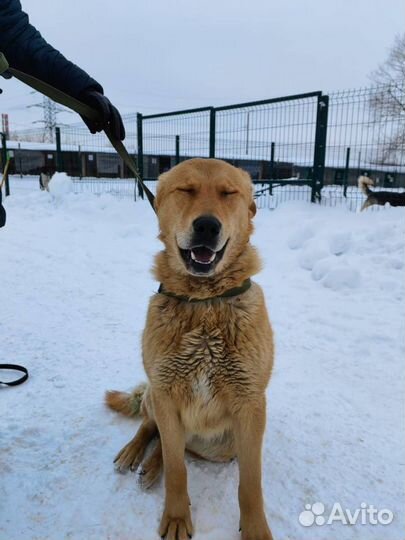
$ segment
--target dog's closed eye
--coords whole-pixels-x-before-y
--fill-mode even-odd
[[[227,197],[225,196],[228,196],[233,195],[238,193],[238,191],[232,190],[223,190],[220,192],[221,196]]]
[[[191,187],[184,186],[186,187],[180,187],[176,188],[176,192],[177,191],[190,194],[195,194],[196,192],[195,188]]]

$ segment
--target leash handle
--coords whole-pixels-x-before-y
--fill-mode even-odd
[[[101,115],[94,109],[86,104],[62,91],[35,77],[10,67],[3,53],[0,53],[0,73],[3,77],[8,78],[12,75],[27,85],[45,95],[54,101],[69,108],[92,121],[101,123]],[[104,130],[107,137],[112,145],[131,171],[136,179],[141,185],[147,196],[148,200],[154,211],[154,195],[145,184],[139,174],[136,166],[122,142],[113,136],[109,128]]]
[[[28,379],[29,375],[28,370],[23,366],[12,364],[0,364],[0,370],[13,370],[22,372],[24,375],[13,381],[6,382],[4,381],[0,381],[0,385],[8,386],[10,387],[19,385],[23,383]]]
[[[0,182],[0,190],[1,190],[6,179],[8,171],[9,165],[10,167],[10,157],[7,157],[7,159],[6,164],[4,169],[2,178]]]

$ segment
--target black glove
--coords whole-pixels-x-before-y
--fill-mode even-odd
[[[125,136],[125,129],[119,112],[115,106],[110,102],[108,98],[99,92],[93,89],[88,89],[80,94],[79,99],[99,112],[103,122],[94,122],[85,117],[82,116],[82,118],[92,134],[99,132],[108,127],[114,137],[120,140],[124,140]]]

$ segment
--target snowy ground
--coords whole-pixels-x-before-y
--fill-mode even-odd
[[[135,180],[130,178],[74,178],[74,192],[78,194],[87,193],[99,195],[108,193],[120,198],[127,198],[133,201],[138,192],[135,184]],[[256,201],[259,209],[275,209],[287,202],[292,201],[311,202],[311,187],[307,185],[275,185],[272,189],[271,196],[267,184],[256,183],[255,188],[257,197]],[[356,186],[348,186],[346,196],[343,195],[345,189],[340,185],[327,185],[322,190],[321,205],[331,207],[341,207],[353,211],[359,211],[365,199],[364,193]],[[14,189],[31,191],[38,189],[38,175],[34,176],[27,175],[22,177],[15,176],[12,181]],[[156,181],[146,180],[147,187],[154,193],[156,189]],[[376,205],[367,210],[373,212],[384,210],[382,206]],[[392,188],[387,191],[404,192],[404,188]],[[376,187],[372,190],[381,191],[381,187]]]
[[[26,364],[32,374],[29,382],[19,387],[0,389],[0,540],[150,540],[158,538],[156,531],[163,503],[163,485],[143,494],[133,474],[121,475],[114,472],[112,458],[134,433],[138,423],[116,416],[102,405],[105,389],[127,389],[144,379],[140,356],[140,339],[148,298],[158,288],[149,272],[154,253],[159,249],[155,219],[146,203],[84,193],[60,197],[21,188],[14,181],[12,195],[6,202],[9,223],[0,232],[0,333],[1,361]],[[259,210],[254,241],[262,253],[265,268],[257,278],[264,289],[276,337],[276,368],[268,392],[268,420],[264,450],[264,481],[266,508],[275,540],[403,540],[405,527],[404,459],[405,454],[404,389],[404,279],[405,209],[393,209],[359,214],[339,208],[327,208],[301,203],[287,203],[275,211]],[[189,488],[197,540],[238,540],[237,464],[218,465],[188,459]],[[341,522],[305,527],[297,521],[306,504],[324,503],[326,519],[335,502],[354,512],[363,503],[392,511],[395,517],[390,525],[348,525]]]

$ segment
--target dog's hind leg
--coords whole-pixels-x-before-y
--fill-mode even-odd
[[[116,468],[119,472],[123,472],[129,469],[132,471],[136,471],[140,464],[144,456],[146,450],[150,442],[158,433],[155,421],[149,418],[143,419],[143,421],[134,438],[127,444],[123,447],[116,457],[114,461]]]
[[[363,204],[360,211],[362,211],[375,204],[378,204],[376,200],[374,198],[370,198],[370,197],[366,199]]]
[[[160,438],[158,438],[156,445],[149,456],[142,462],[140,474],[140,483],[143,489],[148,489],[153,486],[160,476],[162,472],[163,468],[163,464],[162,447]]]

